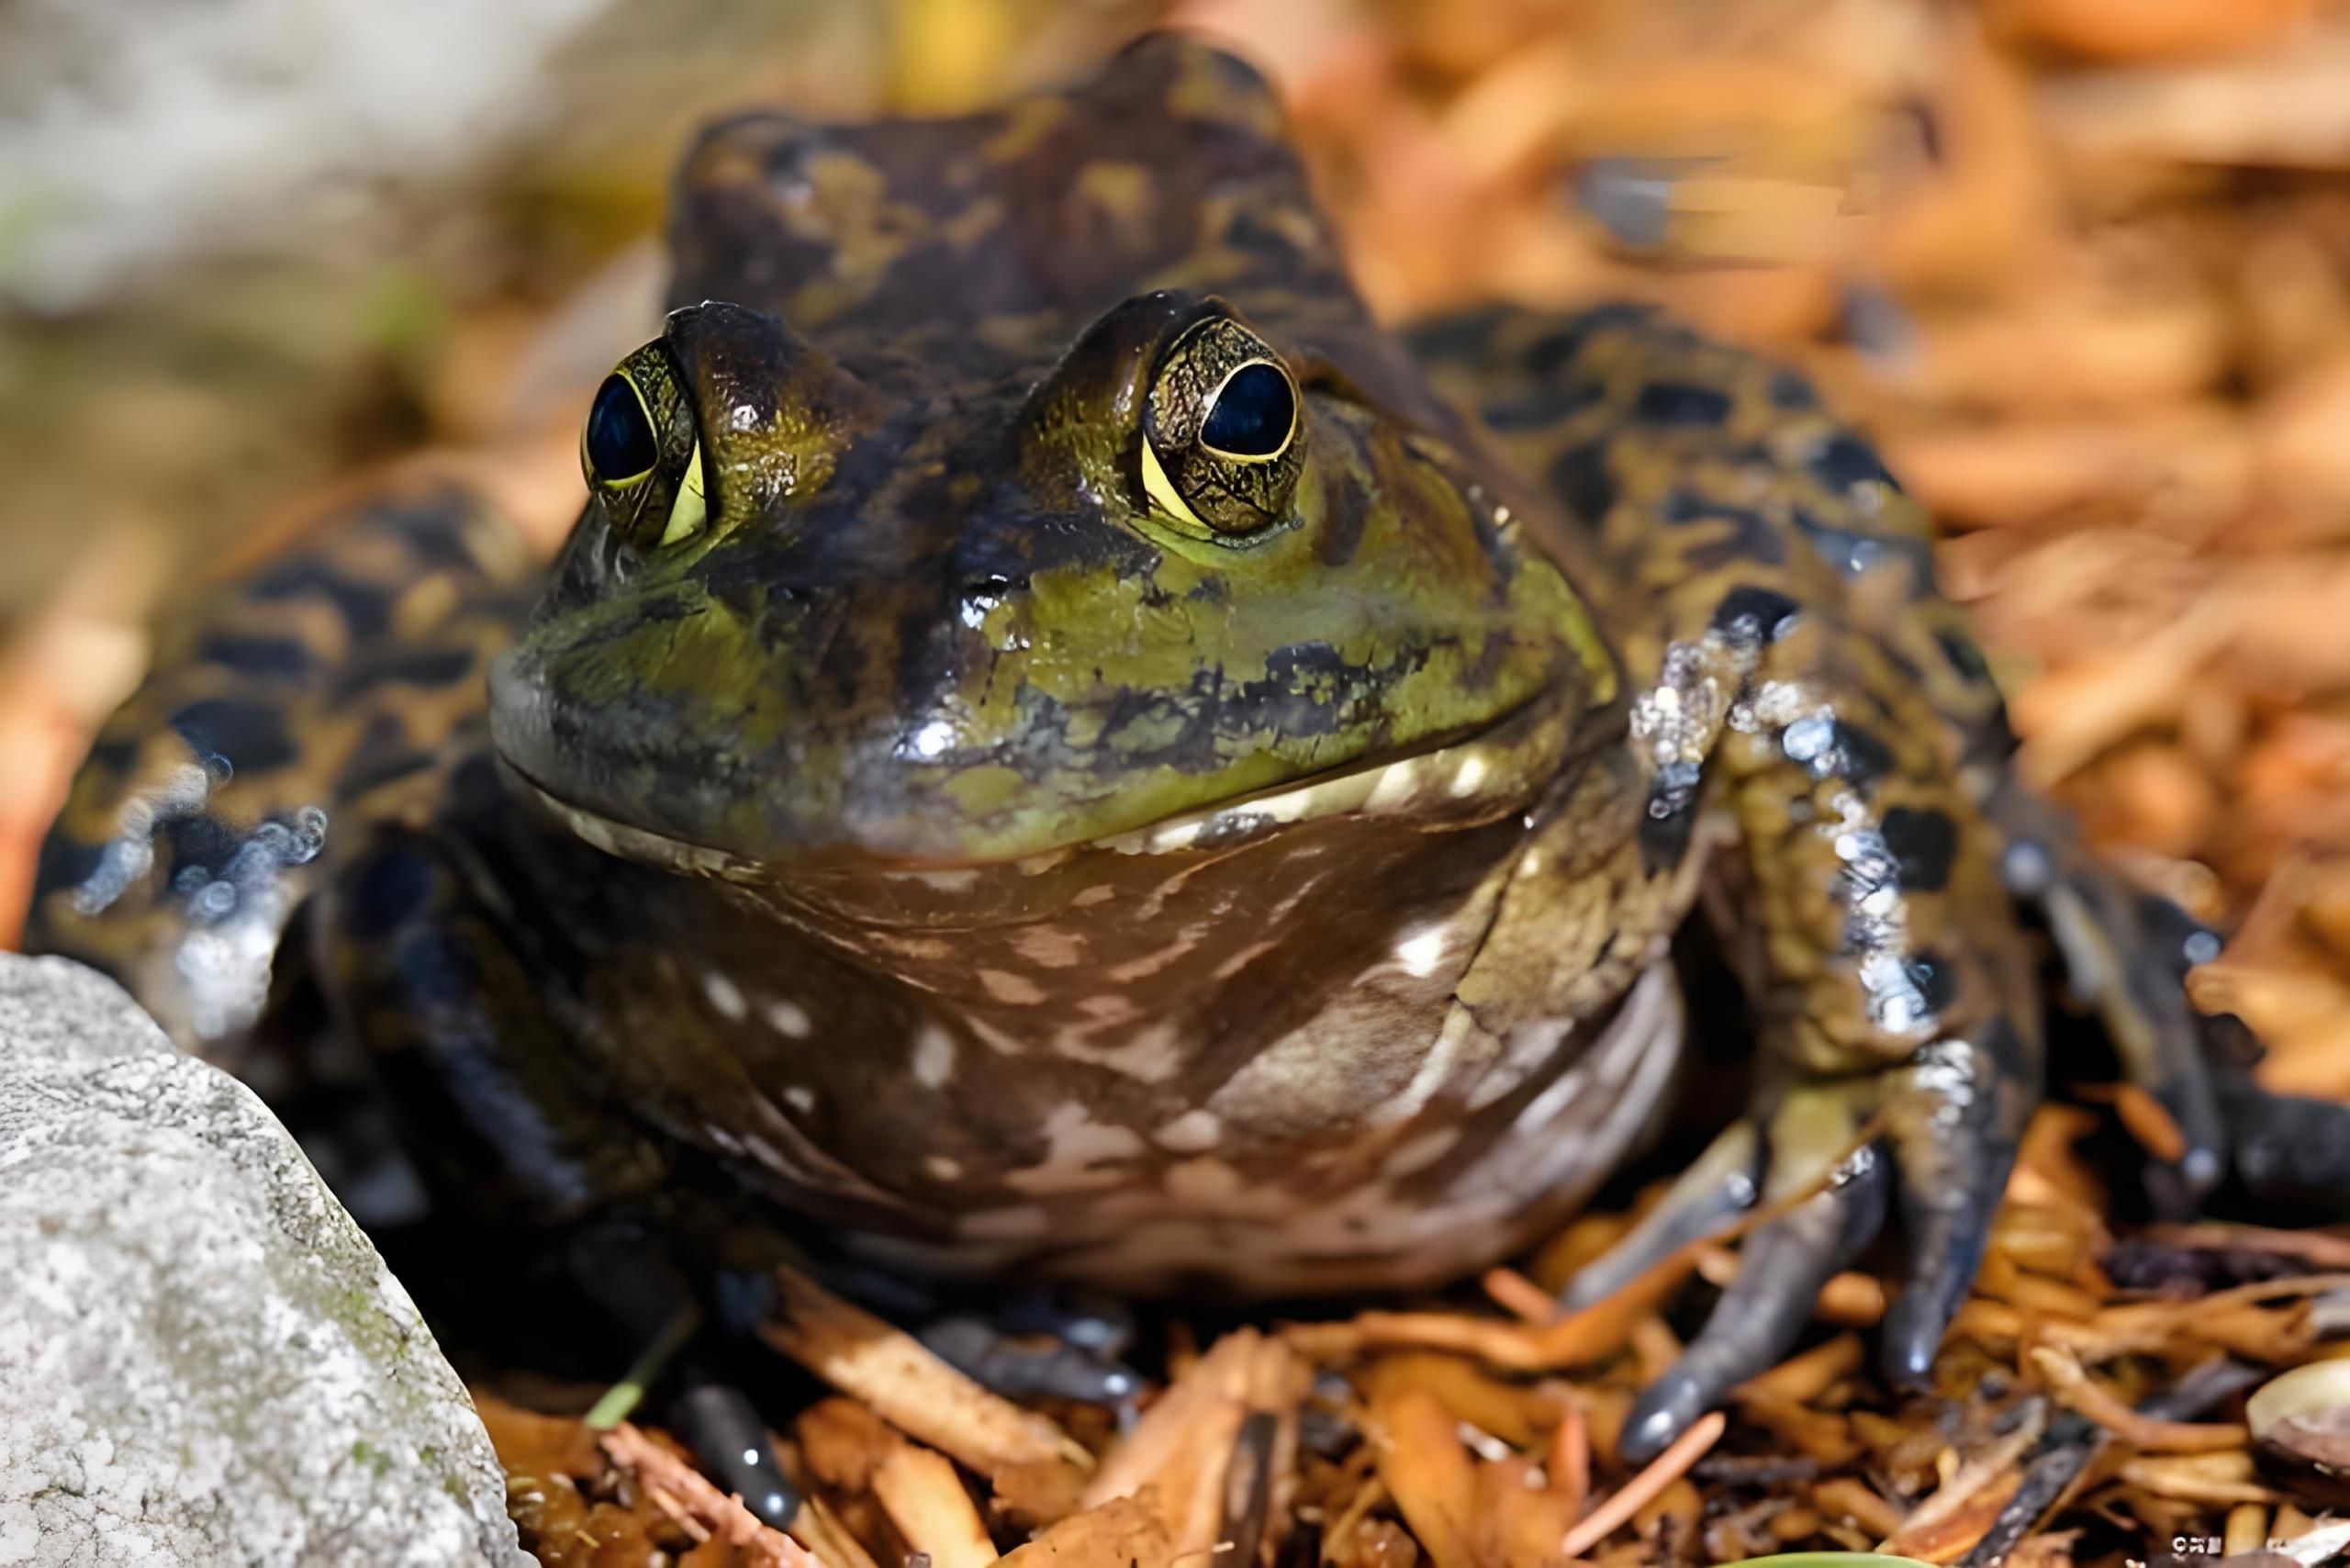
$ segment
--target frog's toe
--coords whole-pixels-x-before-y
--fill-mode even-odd
[[[1702,1329],[1673,1366],[1636,1401],[1623,1429],[1618,1449],[1627,1462],[1642,1463],[1657,1455],[1703,1414],[1721,1404],[1734,1387],[1773,1366],[1793,1348],[1811,1317],[1820,1288],[1836,1269],[1874,1238],[1885,1220],[1887,1181],[1885,1158],[1874,1147],[1863,1147],[1847,1156],[1825,1188],[1756,1229],[1743,1247],[1739,1269]]]
[[[917,1330],[917,1338],[936,1355],[992,1392],[1015,1399],[1042,1395],[1111,1406],[1125,1405],[1141,1392],[1141,1378],[1133,1370],[1071,1336],[1028,1337],[1008,1333],[1003,1326],[976,1315],[957,1313],[934,1319]]]
[[[802,1501],[796,1489],[783,1473],[766,1425],[752,1402],[738,1389],[721,1383],[701,1383],[685,1389],[673,1403],[669,1419],[702,1470],[722,1490],[736,1495],[761,1521],[778,1529],[788,1527]]]
[[[2219,954],[2220,937],[2168,899],[2131,889],[2101,864],[2055,855],[2045,834],[2011,843],[2004,870],[2012,888],[2040,904],[2056,940],[2073,991],[2097,1012],[2129,1078],[2164,1106],[2182,1144],[2166,1182],[2171,1206],[2188,1209],[2220,1182],[2227,1168],[2227,1124],[2211,1063],[2207,1022],[2191,1010],[2182,983],[2188,969]]]
[[[2030,1102],[2014,1037],[2002,1025],[1983,1031],[1984,1046],[1957,1039],[1936,1041],[1890,1077],[1879,1111],[1884,1144],[1892,1157],[1908,1269],[1903,1291],[1886,1311],[1880,1344],[1881,1365],[1894,1385],[1912,1389],[1926,1383],[1948,1323],[1975,1279],[2012,1164]]]
[[[1622,1290],[1685,1245],[1721,1230],[1754,1202],[1761,1158],[1760,1140],[1755,1123],[1741,1120],[1729,1127],[1676,1179],[1663,1198],[1605,1254],[1576,1272],[1561,1294],[1561,1305],[1571,1311],[1588,1306]]]
[[[964,1281],[946,1290],[938,1282],[832,1258],[816,1266],[826,1285],[906,1329],[935,1355],[991,1392],[1015,1400],[1040,1395],[1113,1407],[1125,1406],[1141,1392],[1144,1380],[1121,1360],[1136,1335],[1133,1316],[1122,1302],[1084,1292],[1037,1286],[991,1287]]]

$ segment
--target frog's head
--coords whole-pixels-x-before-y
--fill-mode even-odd
[[[1279,141],[1251,133],[1242,179],[1173,132],[1164,102],[1204,51],[1164,45],[1124,57],[1106,102],[1132,106],[1136,63],[1157,72],[1156,138],[1083,94],[1056,98],[1060,140],[1032,106],[952,129],[878,127],[867,140],[765,119],[721,128],[691,161],[678,245],[691,295],[713,281],[751,302],[688,305],[602,384],[586,420],[581,451],[591,497],[537,621],[494,678],[496,741],[508,763],[590,839],[633,857],[756,882],[836,881],[845,870],[1034,866],[1074,846],[1192,844],[1338,812],[1484,821],[1524,806],[1553,776],[1578,714],[1611,698],[1612,669],[1572,589],[1472,474],[1477,466],[1338,282],[1299,287],[1326,243]],[[1072,277],[1048,223],[1023,221],[1005,195],[1101,185],[1104,156],[1119,168],[1184,170],[1172,221],[1147,211]],[[1203,224],[1227,237],[1243,219],[1292,240],[1278,266],[1201,265]],[[892,266],[848,253],[897,188],[911,190]],[[769,233],[779,161],[792,176],[854,189],[843,212],[789,187]],[[711,163],[757,175],[759,205],[710,195]],[[954,147],[1008,140],[1024,125],[1018,156],[971,157],[949,193]],[[918,229],[962,224],[962,251],[942,254]],[[830,264],[794,252],[812,233],[833,236]],[[1156,141],[1153,165],[1119,156]]]

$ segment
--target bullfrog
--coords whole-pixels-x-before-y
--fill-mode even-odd
[[[543,569],[479,494],[441,480],[387,483],[236,570],[161,637],[154,674],[105,729],[46,846],[34,943],[104,965],[185,1040],[283,1092],[288,1040],[321,1058],[360,1046],[431,1204],[550,1229],[713,1184],[775,1225],[906,1276],[1064,1281],[1125,1293],[1283,1297],[1434,1287],[1528,1245],[1639,1152],[1674,1101],[1693,1016],[1743,1018],[1752,1101],[1568,1295],[1587,1303],[1758,1204],[1735,1282],[1626,1427],[1625,1452],[1651,1454],[1798,1338],[1822,1280],[1890,1227],[1910,1260],[1880,1336],[1887,1372],[1918,1383],[1973,1274],[2045,1065],[2044,933],[2178,1133],[2180,1182],[2206,1188],[2226,1158],[2225,1116],[2178,980],[2211,935],[2100,868],[2010,773],[1999,694],[1957,610],[1936,592],[1926,515],[1800,375],[1635,306],[1485,309],[1392,332],[1358,297],[1264,80],[1204,42],[1156,36],[1080,84],[969,118],[832,127],[756,111],[710,127],[682,160],[668,234],[673,312],[598,388],[582,419],[583,512]],[[1685,974],[1737,991],[1692,1014]],[[1702,929],[1714,967],[1675,962]]]

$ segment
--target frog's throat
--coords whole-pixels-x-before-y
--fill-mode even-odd
[[[1233,845],[1296,824],[1348,815],[1454,819],[1464,824],[1530,802],[1557,767],[1568,715],[1538,700],[1446,745],[1322,774],[1092,840],[1053,846],[1003,859],[891,863],[877,857],[877,870],[936,871],[988,867],[1040,872],[1089,847],[1129,855],[1160,855]],[[762,886],[790,879],[792,857],[762,858],[677,838],[619,822],[563,799],[509,762],[508,770],[585,844],[616,857],[683,874]]]

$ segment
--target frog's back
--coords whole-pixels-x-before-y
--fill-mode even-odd
[[[202,589],[158,631],[150,678],[102,728],[42,848],[26,935],[27,949],[69,955],[116,975],[183,1044],[224,1054],[261,1011],[279,942],[326,864],[371,821],[431,811],[445,770],[483,728],[483,669],[518,627],[539,577],[519,533],[463,491],[424,479],[388,485],[318,520],[297,537]]]
[[[1420,326],[1409,341],[1435,386],[1480,423],[1508,468],[1540,486],[1572,534],[1555,543],[1561,554],[1603,583],[1595,599],[1637,681],[1652,679],[1662,662],[1668,628],[1703,620],[1739,584],[1768,579],[1785,587],[1799,605],[1829,605],[1897,654],[1903,680],[1913,685],[1988,788],[2013,746],[1998,690],[1962,615],[1938,590],[1932,519],[1900,486],[1863,436],[1822,403],[1808,379],[1790,366],[1710,339],[1650,306],[1618,301],[1561,314],[1490,308]]]

